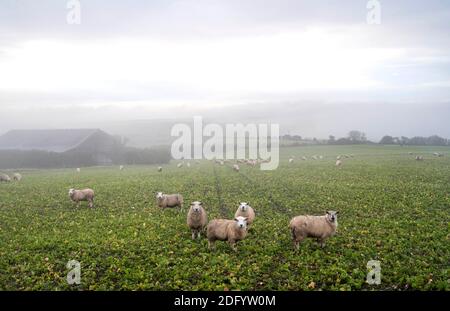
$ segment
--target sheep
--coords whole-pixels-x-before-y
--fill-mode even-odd
[[[339,160],[341,159],[341,155],[338,155],[336,159]]]
[[[191,206],[188,212],[187,219],[187,224],[190,229],[191,229],[192,235],[192,239],[195,240],[195,235],[199,240],[201,233],[201,231],[203,231],[207,224],[207,214],[202,205],[202,202],[196,201],[195,201],[191,203]]]
[[[9,176],[5,174],[0,174],[0,182],[11,182],[11,180]]]
[[[22,177],[23,176],[19,173],[14,173],[13,176],[13,180],[17,181],[21,181]]]
[[[293,163],[294,161],[293,157],[292,159],[291,157],[289,160],[289,163]]]
[[[71,188],[73,189],[69,189],[69,195],[70,199],[76,203],[77,207],[79,206],[79,202],[82,201],[87,201],[89,205],[90,209],[94,207],[94,190],[87,188],[88,189],[78,190]]]
[[[224,161],[219,161],[220,165],[224,165]]]
[[[173,208],[179,206],[181,211],[183,207],[183,196],[180,194],[163,194],[162,192],[158,192],[156,196],[158,206],[162,208]]]
[[[177,166],[177,168],[181,168],[183,165],[183,163],[178,163]]]
[[[76,172],[79,173],[81,172],[81,169],[80,168],[76,168]]]
[[[337,160],[335,165],[337,166],[341,166],[342,165],[342,161],[341,160]]]
[[[322,160],[323,158],[322,154],[321,156],[320,154],[319,159]]]
[[[433,155],[438,157],[442,157],[443,155],[443,154],[436,152],[434,152]]]
[[[419,161],[423,161],[423,159],[424,161],[423,156],[416,156],[415,160]]]
[[[306,156],[302,156],[302,160],[307,160]]]
[[[315,155],[313,155],[312,158],[313,160],[317,160],[317,156]]]
[[[158,172],[162,172],[162,168],[160,165],[157,169]]]
[[[214,248],[216,240],[224,241],[228,241],[229,244],[234,251],[237,251],[236,244],[238,241],[242,240],[246,237],[247,233],[247,218],[239,216],[233,220],[221,219],[214,219],[209,222],[207,228],[208,247],[210,249]]]
[[[235,164],[233,166],[233,170],[237,172],[241,171],[240,170],[240,169],[239,165]]]
[[[119,167],[119,170],[123,170],[124,168],[123,164],[122,166],[121,164]]]
[[[307,237],[316,238],[321,247],[325,247],[325,240],[335,234],[338,224],[337,220],[337,216],[338,212],[334,211],[327,211],[325,215],[321,216],[313,216],[307,215],[301,216],[297,216],[291,219],[289,225],[292,235],[293,245],[295,250],[299,250],[299,244]]]
[[[234,216],[236,219],[239,215],[240,216],[247,218],[247,224],[250,225],[252,224],[255,218],[255,214],[254,209],[245,202],[241,202]]]
[[[190,162],[186,162],[188,163],[186,164],[188,168],[191,166]]]

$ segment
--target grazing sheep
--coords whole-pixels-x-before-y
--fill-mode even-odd
[[[342,165],[342,161],[341,160],[337,160],[335,165],[337,166],[341,166]]]
[[[341,155],[338,155],[336,159],[339,160],[341,159]]]
[[[234,217],[236,218],[240,216],[245,217],[247,220],[247,224],[250,225],[252,224],[255,218],[255,214],[254,209],[245,202],[241,202],[239,206],[239,207],[235,213]]]
[[[162,172],[162,167],[160,166],[157,168],[158,172]]]
[[[313,160],[317,160],[317,156],[315,155],[313,155],[312,158]]]
[[[294,161],[293,157],[292,159],[291,157],[289,160],[289,163],[293,163]]]
[[[81,171],[81,169],[80,168],[76,168],[77,173],[80,173]]]
[[[423,161],[424,160],[423,156],[416,156],[415,160],[419,161]]]
[[[443,154],[436,152],[434,152],[433,155],[438,157],[442,157],[443,155]]]
[[[179,206],[181,211],[182,210],[183,204],[183,198],[181,194],[163,194],[162,192],[158,192],[156,196],[158,206],[162,208],[173,208]]]
[[[327,211],[324,216],[312,216],[308,215],[302,216],[297,216],[293,218],[290,222],[289,227],[291,231],[292,235],[294,249],[299,249],[299,244],[307,237],[316,238],[321,247],[324,247],[326,239],[334,235],[336,231],[338,225],[337,220],[337,216],[338,212],[334,211]]]
[[[307,160],[306,156],[302,156],[302,160]]]
[[[178,163],[177,166],[177,168],[181,168],[183,165],[183,163]]]
[[[23,176],[19,173],[14,173],[13,176],[13,180],[17,181],[21,181],[22,177]]]
[[[123,170],[124,168],[123,164],[122,166],[121,164],[119,167],[119,170]]]
[[[81,201],[87,201],[89,205],[90,209],[94,207],[93,202],[94,204],[94,191],[91,189],[76,190],[72,188],[72,189],[69,190],[69,195],[70,199],[76,203],[78,208],[80,200]]]
[[[0,182],[11,182],[11,180],[9,176],[5,174],[0,174]]]
[[[235,164],[233,166],[233,170],[237,172],[241,171],[240,170],[240,169],[239,165]]]
[[[191,206],[188,212],[187,219],[187,224],[190,229],[191,229],[192,234],[192,238],[194,241],[196,234],[198,239],[199,237],[200,239],[201,231],[206,227],[207,223],[207,214],[202,205],[202,202],[196,201],[191,203]]]
[[[247,221],[245,217],[239,216],[233,220],[221,219],[214,219],[210,221],[207,227],[207,231],[208,245],[210,249],[214,248],[215,242],[217,240],[224,241],[228,241],[231,247],[235,251],[237,251],[236,244],[238,241],[242,240],[246,237],[247,233]]]

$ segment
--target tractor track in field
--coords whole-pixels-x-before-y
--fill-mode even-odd
[[[226,218],[228,217],[230,212],[229,210],[224,203],[222,195],[222,189],[220,179],[215,166],[213,166],[213,171],[215,179],[215,186],[217,195],[219,202],[219,210],[222,217]]]
[[[282,214],[290,216],[292,212],[287,209],[284,205],[274,199],[271,192],[270,193],[269,191],[267,196],[271,206],[273,210]],[[251,184],[252,188],[256,190],[260,190],[257,192],[261,194],[268,192],[260,184],[251,178],[246,174],[240,170],[239,171],[240,176],[243,176],[246,181]],[[232,165],[227,167],[233,169]],[[265,213],[260,213],[263,214]]]

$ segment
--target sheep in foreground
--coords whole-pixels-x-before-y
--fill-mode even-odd
[[[210,249],[214,248],[216,240],[224,241],[228,241],[231,247],[235,251],[237,251],[236,244],[238,241],[242,240],[246,237],[247,233],[247,221],[245,217],[239,216],[233,220],[221,219],[214,219],[210,221],[207,227],[207,231],[208,245]]]
[[[255,218],[255,214],[254,209],[245,202],[241,202],[239,206],[239,207],[235,213],[234,217],[236,218],[240,216],[245,217],[247,220],[247,224],[250,225],[252,224]]]
[[[76,203],[78,208],[80,200],[81,201],[87,201],[89,205],[90,209],[94,207],[94,190],[87,188],[88,189],[78,190],[72,188],[72,189],[69,190],[69,195],[70,199]]]
[[[292,235],[294,249],[299,250],[299,245],[304,239],[308,237],[315,238],[322,248],[324,247],[326,239],[334,235],[336,231],[338,225],[337,220],[337,216],[338,212],[334,211],[327,211],[325,215],[321,216],[312,216],[308,215],[302,216],[297,216],[293,218],[290,222],[289,227],[291,231]]]
[[[13,180],[17,181],[21,181],[22,177],[23,176],[19,173],[14,173],[13,176]]]
[[[237,172],[241,171],[240,170],[239,165],[235,164],[233,166],[233,170]]]
[[[187,219],[187,224],[190,229],[191,229],[192,234],[192,238],[194,241],[196,234],[198,239],[199,237],[200,239],[201,231],[206,227],[207,223],[207,214],[202,205],[202,202],[196,201],[195,201],[191,203],[191,206],[188,212]]]
[[[158,192],[156,196],[158,206],[162,208],[173,208],[179,206],[181,211],[183,205],[183,198],[181,194],[163,194],[162,192]]]
[[[9,176],[5,174],[0,174],[0,182],[10,182],[11,180]]]
[[[161,166],[157,168],[158,172],[162,172],[162,167]]]
[[[337,160],[335,165],[337,166],[341,166],[342,165],[342,161],[341,160]]]

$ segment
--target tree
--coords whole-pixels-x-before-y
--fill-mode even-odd
[[[328,143],[331,144],[335,144],[336,141],[335,136],[331,135],[329,135],[329,138]]]
[[[390,145],[394,144],[394,140],[392,136],[386,135],[387,136],[382,136],[384,137],[380,140],[379,144]]]
[[[354,143],[361,143],[366,141],[367,139],[365,133],[355,130],[353,130],[348,133],[348,138]]]

